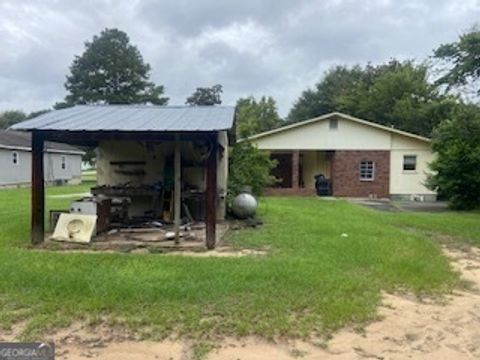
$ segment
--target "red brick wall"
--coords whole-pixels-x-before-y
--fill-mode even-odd
[[[381,198],[389,197],[390,151],[335,151],[332,157],[331,169],[332,178],[333,196],[364,197],[375,196]],[[373,181],[360,181],[360,161],[371,161],[375,162],[375,175]]]
[[[299,188],[300,184],[300,154],[299,150],[296,150],[292,151],[292,188],[297,189]]]

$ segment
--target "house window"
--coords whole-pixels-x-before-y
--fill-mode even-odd
[[[335,119],[330,119],[329,122],[329,129],[332,130],[337,130],[338,128],[338,119],[333,118]]]
[[[403,170],[406,171],[414,171],[416,170],[417,160],[417,156],[415,155],[404,155],[403,160]]]
[[[61,159],[61,169],[64,170],[66,169],[66,156],[62,156]]]
[[[18,165],[19,161],[19,153],[15,151],[13,151],[12,154],[12,162],[14,165]]]
[[[360,166],[360,180],[363,181],[373,181],[374,179],[375,167],[375,163],[372,161],[361,161]]]

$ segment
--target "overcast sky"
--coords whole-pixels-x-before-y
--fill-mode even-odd
[[[392,57],[402,59],[413,58],[420,61],[426,59],[439,44],[453,41],[480,19],[480,1],[472,0],[265,0],[174,0],[157,1],[153,0],[0,0],[0,111],[9,109],[38,110],[50,107],[65,96],[64,80],[74,56],[82,53],[86,41],[106,27],[116,27],[128,33],[133,44],[137,45],[146,60],[152,67],[152,80],[165,86],[171,105],[182,104],[197,86],[208,86],[219,83],[224,86],[224,104],[234,104],[238,97],[252,95],[271,95],[277,100],[281,114],[285,115],[302,90],[320,80],[324,71],[335,64],[376,63],[385,61]]]

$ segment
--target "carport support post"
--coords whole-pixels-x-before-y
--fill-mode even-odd
[[[31,165],[32,169],[31,174],[31,236],[32,244],[41,244],[44,240],[44,160],[43,154],[44,148],[44,140],[42,135],[37,132],[33,132],[31,138],[31,150],[32,148],[31,157],[32,161]]]
[[[207,160],[207,168],[206,191],[206,245],[207,249],[214,249],[216,240],[216,213],[217,191],[217,164],[218,142],[218,135],[215,133],[210,136],[211,145],[212,143],[211,151]]]
[[[178,134],[175,138],[174,161],[174,227],[175,237],[174,241],[176,245],[180,243],[180,233],[179,235],[181,216],[181,151],[179,139]]]

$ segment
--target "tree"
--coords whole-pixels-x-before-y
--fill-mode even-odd
[[[436,159],[429,165],[434,173],[429,176],[427,184],[431,189],[436,190],[450,201],[451,207],[455,209],[466,210],[480,207],[480,178],[479,174],[480,164],[480,116],[477,106],[467,105],[458,109],[451,119],[443,121],[433,132],[432,147],[437,154]]]
[[[117,29],[104,29],[99,36],[94,36],[92,42],[85,42],[85,52],[80,56],[76,56],[70,69],[65,86],[69,93],[65,99],[65,104],[60,103],[57,107],[66,107],[76,104],[92,104],[96,103],[119,104],[148,103],[163,105],[167,104],[168,98],[162,96],[164,92],[163,86],[157,86],[149,80],[150,74],[150,65],[145,62],[137,47],[131,44],[127,34]]]
[[[455,87],[461,87],[477,81],[480,77],[480,29],[474,26],[469,32],[462,34],[456,42],[446,44],[442,44],[439,48],[434,51],[434,57],[445,62],[451,66],[449,70],[437,80],[437,84],[446,84],[448,89]],[[480,95],[480,89],[476,89],[475,92]]]
[[[223,89],[222,85],[217,84],[210,87],[198,87],[192,95],[186,99],[186,104],[191,105],[197,105],[210,106],[220,104],[222,103],[221,96]]]
[[[40,110],[32,112],[29,115],[28,113],[27,119],[31,119],[36,117],[42,115],[51,111],[50,109],[42,109],[44,110]]]
[[[9,111],[5,111],[1,113],[0,114],[0,129],[6,129],[11,126],[19,122],[23,121],[27,119],[27,115],[22,111],[16,110],[11,110]]]
[[[252,95],[250,97],[238,99],[236,107],[236,124],[237,136],[240,138],[245,138],[258,133],[278,127],[282,121],[278,115],[276,101],[271,97],[262,96],[258,102]]]
[[[360,81],[364,73],[363,69],[358,65],[351,68],[344,66],[337,66],[331,69],[326,72],[322,81],[316,84],[314,89],[308,89],[304,91],[300,97],[294,104],[287,117],[287,121],[291,123],[300,121],[315,117],[335,111],[338,111],[338,98],[344,94],[350,92]]]
[[[248,141],[242,141],[234,145],[229,157],[229,166],[228,187],[229,191],[227,200],[230,205],[233,198],[241,192],[244,186],[250,186],[254,195],[258,196],[262,194],[263,188],[274,183],[276,179],[270,173],[271,169],[276,166],[276,162],[270,159],[269,154],[260,150]]]
[[[337,67],[329,71],[321,82],[316,85],[316,90],[305,92],[295,104],[289,115],[289,121],[297,121],[300,113],[304,119],[318,116],[333,111],[339,111],[384,125],[390,126],[429,137],[433,127],[449,115],[457,105],[458,101],[455,97],[440,94],[436,86],[428,81],[428,67],[423,64],[416,64],[411,61],[400,62],[392,59],[390,62],[377,66],[368,65],[362,68],[358,66],[351,68]]]
[[[432,129],[442,120],[448,117],[457,104],[456,98],[440,95],[436,86],[428,82],[428,67],[423,64],[418,65],[410,61],[400,62],[393,60],[386,64],[375,67],[366,68],[364,78],[351,92],[338,99],[339,110],[353,115],[407,131],[430,137]]]

